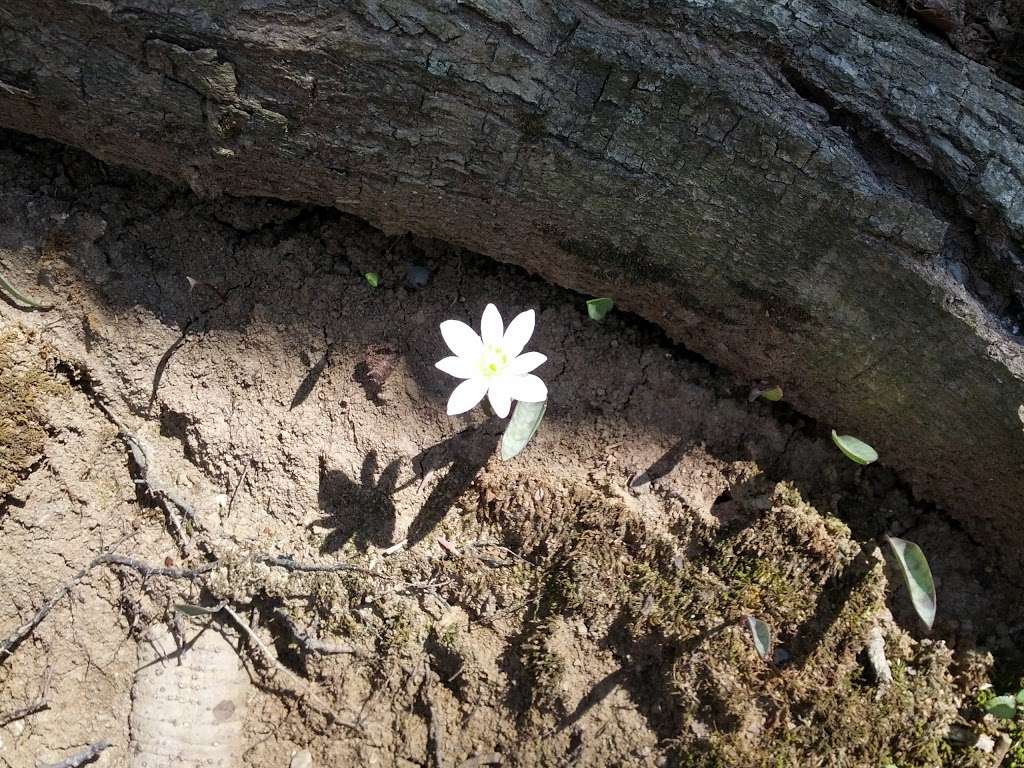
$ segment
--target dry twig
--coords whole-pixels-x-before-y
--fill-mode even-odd
[[[48,710],[51,706],[44,700],[40,700],[33,704],[14,711],[4,715],[0,715],[0,728],[9,724],[23,719],[37,713]]]
[[[324,700],[315,689],[312,683],[284,666],[269,649],[254,630],[235,610],[228,606],[223,606],[221,610],[228,615],[231,619],[244,633],[253,645],[257,648],[267,664],[276,673],[280,671],[286,678],[298,682],[290,686],[295,694],[309,700],[317,705],[319,710],[333,722],[353,730],[361,731],[363,727],[359,723],[342,718],[334,712],[329,703]]]
[[[40,764],[40,768],[79,768],[97,760],[102,752],[112,746],[112,742],[106,739],[104,739],[91,744],[86,748],[56,763]]]
[[[0,644],[0,663],[13,652],[16,647],[43,621],[50,612],[95,566],[96,559],[84,567],[71,579],[63,584],[35,613],[31,618],[20,626]]]
[[[274,613],[285,625],[302,648],[308,653],[328,655],[339,654],[365,655],[364,651],[348,643],[333,643],[309,635],[299,629],[295,622],[283,608],[275,608]]]

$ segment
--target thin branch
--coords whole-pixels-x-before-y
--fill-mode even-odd
[[[160,577],[175,579],[196,579],[229,564],[222,560],[212,560],[193,569],[159,567],[116,553],[106,552],[97,556],[46,600],[31,618],[19,627],[0,644],[0,664],[4,661],[25,638],[40,624],[59,602],[71,592],[91,570],[101,565],[120,566],[133,569],[145,578]],[[247,559],[252,562],[258,562],[296,572],[323,573],[352,572],[383,579],[394,580],[385,574],[345,563],[337,563],[324,565],[300,562],[284,557],[257,554]],[[421,585],[404,585],[416,587]]]
[[[104,739],[91,744],[86,748],[56,763],[45,764],[41,764],[39,768],[79,768],[84,765],[91,763],[98,759],[101,753],[112,746],[112,742],[106,739]]]
[[[308,653],[328,655],[339,654],[365,655],[364,651],[348,643],[333,643],[311,636],[300,630],[295,622],[283,608],[275,608],[274,613],[285,625],[302,648]]]
[[[24,719],[34,714],[51,709],[49,703],[44,700],[40,700],[32,705],[19,709],[4,715],[0,715],[0,728],[14,722]]]
[[[54,607],[69,594],[72,590],[92,569],[96,564],[95,560],[84,567],[70,580],[66,582],[49,598],[43,604],[29,620],[20,626],[0,644],[0,663],[13,652],[16,647],[41,623]]]
[[[312,683],[286,667],[282,664],[259,637],[255,631],[235,610],[228,606],[221,608],[243,632],[264,658],[270,668],[297,682],[297,686],[293,684],[293,689],[298,695],[307,697],[318,705],[322,712],[330,718],[333,722],[353,730],[361,731],[363,727],[359,723],[342,718],[335,713],[328,703],[321,698],[314,688]]]
[[[230,517],[235,500],[240,489],[244,483],[252,463],[247,462],[241,475],[233,490],[224,516],[226,517]]]
[[[379,572],[346,563],[319,564],[298,562],[289,557],[280,556],[259,555],[253,558],[270,566],[284,568],[291,571],[317,573],[351,572],[381,578],[390,579],[390,577]]]
[[[194,579],[218,569],[224,565],[222,561],[216,560],[205,563],[193,569],[171,568],[152,566],[140,561],[118,554],[113,553],[100,556],[94,561],[94,565],[104,564],[124,566],[135,570],[145,578],[157,576],[175,579]]]
[[[166,487],[151,475],[152,464],[149,451],[144,442],[136,435],[126,425],[101,398],[96,398],[95,403],[111,423],[117,427],[120,436],[129,450],[140,476],[134,480],[139,485],[144,486],[148,492],[165,510],[172,532],[185,555],[189,556],[191,552],[191,543],[182,523],[181,516],[185,517],[199,531],[205,530],[195,515],[193,506],[173,490]],[[205,544],[200,548],[207,552]]]
[[[136,483],[145,487],[147,491],[164,508],[171,528],[185,556],[191,555],[191,543],[180,518],[179,512],[198,527],[193,508],[174,492],[167,489],[153,478],[150,468],[151,464],[148,450],[144,443],[133,433],[128,430],[109,410],[107,414],[119,429],[121,437],[126,444],[139,471],[140,477],[136,479]]]

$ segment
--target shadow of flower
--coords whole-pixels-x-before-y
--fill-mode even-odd
[[[397,512],[392,498],[396,488],[401,460],[395,459],[378,475],[378,460],[376,451],[370,451],[364,460],[358,482],[342,471],[327,468],[326,458],[321,457],[318,503],[325,516],[313,522],[309,527],[330,529],[321,547],[321,552],[326,554],[335,553],[352,540],[358,549],[364,550],[371,545],[381,547],[390,546],[394,536]]]

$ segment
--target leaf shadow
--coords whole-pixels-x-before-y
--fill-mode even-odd
[[[633,478],[630,482],[630,488],[639,488],[650,484],[669,474],[680,462],[694,443],[691,438],[681,438],[666,451],[661,457],[645,470]]]
[[[312,392],[329,363],[329,350],[325,350],[318,362],[311,368],[303,378],[298,387],[289,407],[289,410],[293,410],[297,407],[303,404]]]
[[[497,419],[492,419],[478,427],[470,428],[431,446],[413,458],[413,465],[418,467],[420,477],[424,478],[448,465],[447,473],[434,487],[407,531],[407,546],[412,547],[424,539],[443,519],[453,504],[466,490],[494,453],[501,435],[501,429]]]

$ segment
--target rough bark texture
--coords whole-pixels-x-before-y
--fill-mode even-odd
[[[355,2],[147,0],[4,0],[0,13],[0,124],[83,147],[98,156],[187,182],[197,193],[264,195],[336,206],[388,229],[436,236],[534,270],[563,285],[614,298],[720,364],[781,383],[793,405],[870,442],[925,495],[945,503],[1017,562],[1024,552],[1015,528],[1024,484],[1024,351],[1018,329],[1024,283],[1020,257],[1024,234],[1024,109],[1021,91],[894,17],[850,0],[647,0],[359,0]]]

